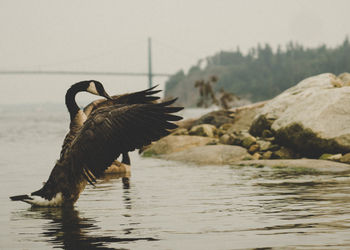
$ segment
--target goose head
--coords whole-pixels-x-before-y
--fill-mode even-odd
[[[104,88],[101,82],[94,80],[90,80],[86,81],[83,81],[76,83],[81,91],[85,91],[90,93],[96,95],[104,97],[108,99],[112,99],[107,93]]]

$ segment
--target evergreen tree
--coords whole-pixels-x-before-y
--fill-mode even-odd
[[[187,106],[195,106],[197,93],[193,83],[198,80],[204,80],[211,75],[216,75],[219,79],[218,83],[214,85],[214,91],[218,91],[222,88],[237,95],[251,99],[253,101],[259,101],[272,98],[291,86],[308,77],[317,74],[329,72],[337,75],[344,72],[350,72],[350,44],[349,39],[347,36],[342,44],[335,48],[327,48],[326,44],[315,48],[305,48],[301,45],[292,41],[287,44],[284,49],[279,45],[275,53],[269,44],[262,45],[258,44],[256,48],[251,48],[246,55],[242,54],[238,46],[236,51],[222,51],[212,56],[206,58],[206,67],[202,70],[198,64],[193,66],[186,75],[182,70],[178,72],[170,78],[166,84],[166,96],[179,96],[180,102]]]

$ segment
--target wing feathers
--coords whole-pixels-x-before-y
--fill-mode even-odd
[[[98,109],[91,114],[72,144],[70,157],[74,159],[72,162],[82,165],[92,172],[93,176],[90,176],[88,172],[84,174],[89,182],[94,182],[95,176],[99,177],[108,166],[122,153],[134,150],[149,144],[153,141],[157,140],[164,136],[170,134],[169,130],[173,129],[178,127],[171,121],[178,121],[182,117],[171,114],[183,109],[180,107],[168,107],[177,100],[173,100],[156,104],[150,103],[146,104],[118,105]],[[76,168],[75,165],[70,167]]]
[[[84,112],[89,114],[94,110],[112,105],[119,104],[131,104],[146,103],[150,103],[155,102],[155,101],[160,99],[160,97],[156,96],[152,96],[162,91],[160,90],[152,90],[159,86],[157,85],[145,90],[121,95],[116,95],[112,96],[112,100],[98,100],[91,103],[84,108]]]

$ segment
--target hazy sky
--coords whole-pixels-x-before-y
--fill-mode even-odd
[[[174,73],[181,69],[187,69],[199,60],[222,50],[232,50],[238,46],[244,51],[260,43],[268,43],[275,47],[279,44],[283,45],[292,40],[307,46],[312,47],[322,44],[333,46],[339,45],[350,32],[350,0],[199,0],[158,0],[120,1],[116,0],[72,1],[0,0],[0,69],[53,70],[77,70],[147,72],[147,37],[153,37],[153,72]],[[139,77],[63,76],[38,76],[34,75],[8,76],[0,75],[0,104],[35,102],[46,102],[63,103],[66,89],[76,81],[94,78],[103,82],[111,94],[137,90],[147,87],[147,78]],[[163,86],[165,78],[156,78],[155,81]]]

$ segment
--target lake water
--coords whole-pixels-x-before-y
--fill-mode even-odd
[[[292,249],[350,249],[350,175],[323,175],[312,173],[302,175],[265,168],[230,166],[198,166],[141,157],[136,153],[131,154],[132,168],[130,189],[124,189],[119,176],[110,176],[99,181],[96,187],[88,186],[83,193],[73,209],[47,208],[31,208],[27,203],[11,202],[9,196],[27,193],[37,190],[47,178],[59,153],[60,147],[68,126],[68,115],[64,109],[56,105],[42,106],[33,105],[25,107],[0,106],[0,167],[1,171],[0,192],[0,249],[49,249],[53,248],[76,249],[261,249],[285,248]]]

